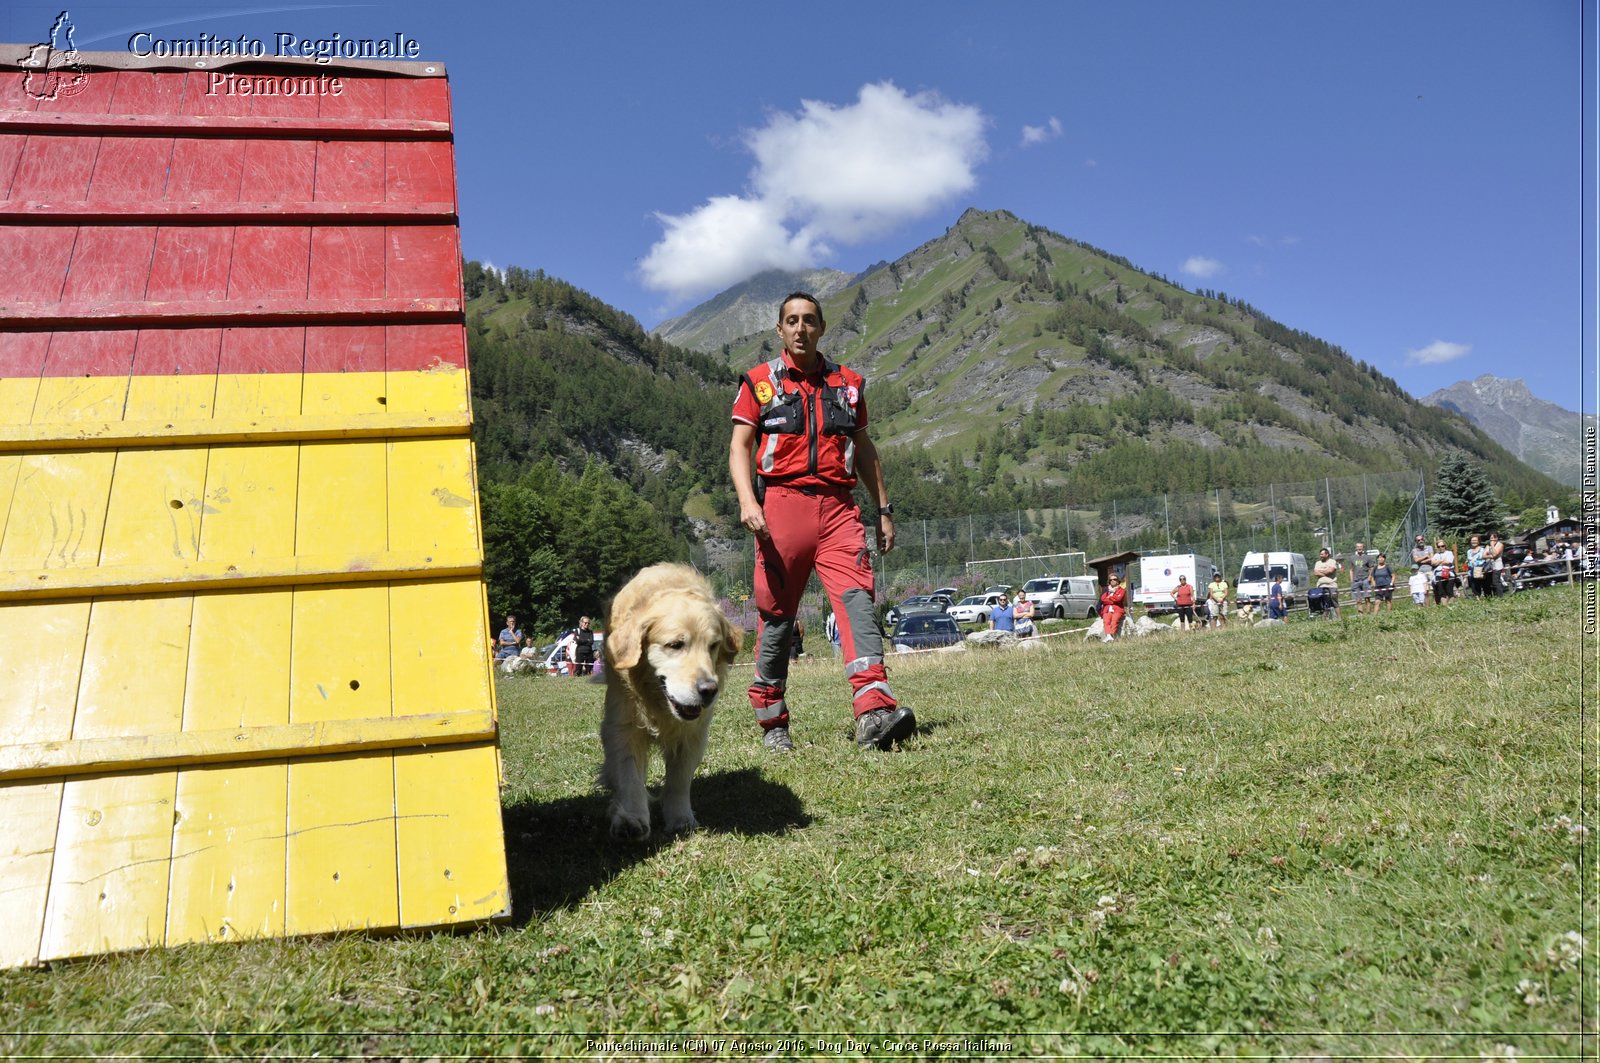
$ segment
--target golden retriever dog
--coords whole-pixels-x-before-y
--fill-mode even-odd
[[[604,643],[606,698],[601,735],[604,755],[600,781],[613,792],[609,812],[612,836],[644,839],[650,832],[650,815],[646,782],[651,746],[660,746],[666,766],[661,801],[665,829],[673,834],[698,827],[690,803],[690,782],[705,752],[714,703],[742,641],[742,633],[721,613],[708,582],[690,567],[678,564],[659,564],[642,570],[617,594],[611,606]]]

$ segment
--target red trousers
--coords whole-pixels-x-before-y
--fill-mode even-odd
[[[817,573],[834,610],[847,679],[853,690],[852,715],[896,705],[883,662],[884,639],[873,608],[874,577],[859,508],[848,491],[831,489],[806,490],[770,485],[762,505],[771,537],[757,540],[754,581],[758,620],[755,679],[749,689],[750,702],[762,727],[788,726],[788,711],[784,698],[795,615],[813,569]]]

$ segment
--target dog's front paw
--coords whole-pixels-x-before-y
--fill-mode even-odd
[[[692,811],[686,808],[682,812],[666,815],[665,830],[670,834],[681,834],[693,832],[698,829],[699,825]]]
[[[648,813],[642,817],[619,810],[613,810],[611,816],[610,833],[613,838],[631,840],[642,840],[648,837],[650,830]]]

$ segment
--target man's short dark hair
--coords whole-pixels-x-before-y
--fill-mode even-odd
[[[816,309],[819,322],[825,326],[825,320],[820,302],[814,295],[803,291],[795,291],[784,297],[780,302],[778,310],[778,319],[781,324],[783,316],[783,310],[788,302],[798,299],[809,301]]]

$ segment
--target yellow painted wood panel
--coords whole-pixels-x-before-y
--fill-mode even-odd
[[[160,418],[188,420],[211,416],[217,389],[217,376],[203,375],[175,377],[137,375],[130,378],[126,403],[121,420],[136,422]]]
[[[0,377],[0,424],[24,424],[30,422],[37,399],[41,377]]]
[[[347,372],[343,373],[310,373],[305,376],[300,413],[307,415],[337,414],[357,416],[388,412],[387,377],[384,372]]]
[[[498,779],[498,758],[493,744],[439,752],[395,754],[400,890],[399,923],[406,928],[441,925],[507,916],[510,912],[510,894],[506,868]]]
[[[304,378],[299,374],[263,373],[259,374],[225,374],[218,377],[214,405],[214,416],[219,418],[278,417],[299,412]]]
[[[295,935],[348,929],[398,926],[398,909],[393,754],[380,753],[295,761],[289,768],[286,931]]]
[[[76,779],[63,784],[63,799],[40,959],[51,960],[160,945],[164,941],[174,810],[175,772]]]
[[[80,420],[103,420],[120,418],[125,405],[129,382],[127,377],[73,377],[46,377],[41,379],[32,417],[32,423],[53,423]]]
[[[208,451],[200,448],[125,449],[118,452],[107,511],[105,538],[99,561],[101,566],[146,563],[156,560],[188,561],[197,557]]]
[[[466,439],[399,440],[388,444],[388,535],[391,549],[402,551],[481,552],[471,441]]]
[[[166,944],[279,936],[285,932],[285,880],[288,765],[284,760],[259,763],[186,769],[179,773],[172,847],[172,871]]]
[[[417,372],[392,372],[387,374],[386,391],[386,408],[393,414],[420,412],[436,413],[453,412],[466,412],[470,409],[468,372],[460,367],[442,365],[433,369]]]
[[[111,451],[84,451],[61,455],[31,454],[22,458],[0,549],[0,563],[9,568],[34,567],[50,568],[92,566],[98,563],[115,458]]]
[[[37,958],[43,930],[63,784],[57,781],[0,785],[0,968],[33,964]]]
[[[2,615],[5,634],[0,639],[0,745],[54,741],[70,738],[90,613],[89,602],[44,603],[9,604]]]

